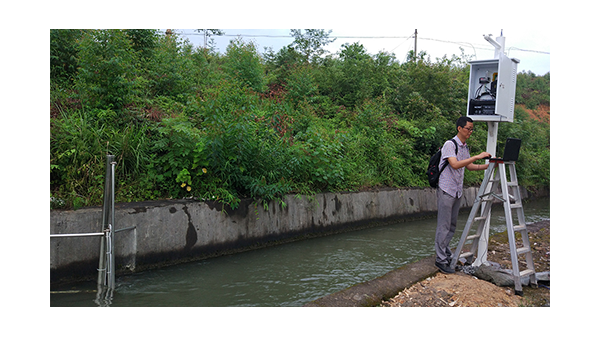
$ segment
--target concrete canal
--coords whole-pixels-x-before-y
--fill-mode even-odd
[[[313,300],[375,278],[408,263],[434,255],[433,243],[436,221],[434,217],[423,220],[394,223],[371,228],[311,239],[235,254],[117,277],[115,294],[109,305],[116,307],[187,306],[210,307],[280,307],[301,306]],[[51,291],[51,307],[74,307],[98,306],[95,302],[95,281],[62,286],[60,290]],[[528,223],[550,218],[549,197],[526,202],[525,212]],[[492,213],[492,234],[503,230],[503,208],[498,204]],[[457,233],[454,238],[454,246],[458,241],[470,210],[461,211]]]

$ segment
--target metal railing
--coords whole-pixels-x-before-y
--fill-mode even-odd
[[[104,232],[99,232],[101,233],[89,233],[69,234],[51,234],[50,236],[51,238],[70,237],[81,237],[100,236],[104,236]]]

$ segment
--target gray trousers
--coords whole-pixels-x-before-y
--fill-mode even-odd
[[[437,203],[438,207],[437,226],[435,240],[436,262],[443,264],[450,264],[452,253],[449,246],[451,240],[455,232],[457,223],[457,219],[460,207],[460,198],[453,197],[450,195],[444,192],[438,187],[437,190]]]

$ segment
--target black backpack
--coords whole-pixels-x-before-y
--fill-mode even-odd
[[[442,145],[438,150],[430,159],[428,167],[426,174],[428,178],[430,186],[434,188],[438,186],[439,177],[441,173],[446,167],[448,164],[448,162],[444,163],[441,169],[439,169],[439,165],[441,158],[441,153]],[[456,151],[456,155],[458,152],[458,145],[454,139],[450,139],[455,145]]]

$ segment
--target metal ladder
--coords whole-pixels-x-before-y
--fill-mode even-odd
[[[530,243],[527,230],[521,196],[517,180],[515,163],[491,159],[489,165],[467,221],[458,245],[453,255],[450,267],[454,268],[460,258],[465,258],[468,263],[472,263],[487,221],[491,214],[491,208],[494,201],[498,200],[503,203],[510,250],[513,275],[515,286],[515,294],[522,295],[521,277],[529,277],[529,282],[533,287],[537,287],[537,282]],[[518,255],[525,255],[526,269],[520,272]],[[470,250],[461,254],[462,249],[466,241],[472,241]],[[513,225],[512,209],[517,211],[518,225]],[[517,248],[515,232],[520,232],[522,242]],[[507,181],[506,165],[508,165],[511,181]],[[470,230],[476,224],[476,230],[475,234],[470,235]],[[512,198],[515,203],[510,203]],[[488,242],[483,242],[486,247]],[[497,193],[500,186],[500,194]]]

